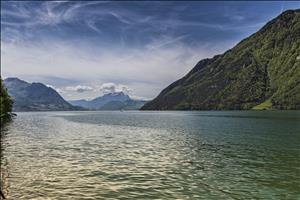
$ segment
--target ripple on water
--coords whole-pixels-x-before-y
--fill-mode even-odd
[[[60,116],[50,113],[43,114],[37,113],[20,113],[13,123],[9,125],[3,144],[4,150],[3,158],[7,161],[2,166],[9,171],[8,182],[9,199],[242,199],[247,198],[278,199],[287,198],[296,200],[299,196],[299,142],[294,140],[300,136],[296,132],[297,128],[295,120],[280,120],[275,118],[277,125],[275,130],[270,116],[266,119],[259,117],[256,122],[254,117],[234,117],[224,118],[228,113],[214,118],[215,113],[211,116],[199,115],[195,112],[187,113],[129,113],[106,112],[92,113],[86,112],[74,114],[70,112]],[[286,125],[292,131],[283,139],[281,135],[287,131]]]

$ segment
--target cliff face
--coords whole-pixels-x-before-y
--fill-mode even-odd
[[[141,109],[145,110],[211,110],[234,109],[250,109],[254,107],[259,108],[294,109],[300,109],[300,9],[286,11],[268,23],[256,33],[243,40],[233,48],[221,55],[218,55],[210,59],[201,60],[187,75],[173,83],[166,88],[153,100],[145,104]]]

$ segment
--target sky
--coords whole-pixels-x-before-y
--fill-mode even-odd
[[[241,40],[257,31],[270,20],[286,10],[300,8],[300,1],[289,2],[285,1],[267,2],[252,1],[254,2],[186,1],[93,1],[1,1],[1,74],[2,78],[17,77],[29,82],[41,82],[55,89],[67,100],[84,99],[91,99],[110,92],[117,92],[122,91],[137,99],[151,99],[158,95],[162,89],[183,76],[192,69],[199,60],[223,53],[231,48]]]

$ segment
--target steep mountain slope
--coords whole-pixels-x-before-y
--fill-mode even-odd
[[[33,83],[31,84],[17,78],[8,78],[4,80],[4,84],[7,89],[9,94],[12,98],[14,102],[13,107],[13,111],[41,111],[64,110],[75,110],[80,109],[73,106],[67,102],[52,88],[48,87],[41,83]]]
[[[263,109],[266,104],[267,108],[286,109],[300,109],[300,9],[296,10],[288,10],[269,22],[261,29],[258,32],[243,40],[233,48],[222,54],[209,59],[201,60],[187,75],[173,83],[166,88],[153,100],[145,104],[142,108],[144,110],[173,110],[171,109],[204,110],[239,109],[250,109],[254,107]]]
[[[73,105],[80,106],[88,109],[95,110],[122,110],[120,109],[129,110],[135,110],[139,109],[144,105],[145,101],[131,99],[130,97],[122,92],[116,92],[114,93],[110,93],[96,98],[90,101],[84,100],[78,100],[68,101]]]

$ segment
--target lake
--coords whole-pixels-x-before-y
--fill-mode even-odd
[[[148,112],[136,111],[114,111],[90,112],[83,112],[36,112],[18,113],[15,119],[2,128],[1,149],[1,170],[4,182],[3,189],[9,199],[23,200],[36,199],[139,199],[300,199],[300,111],[189,111]]]

